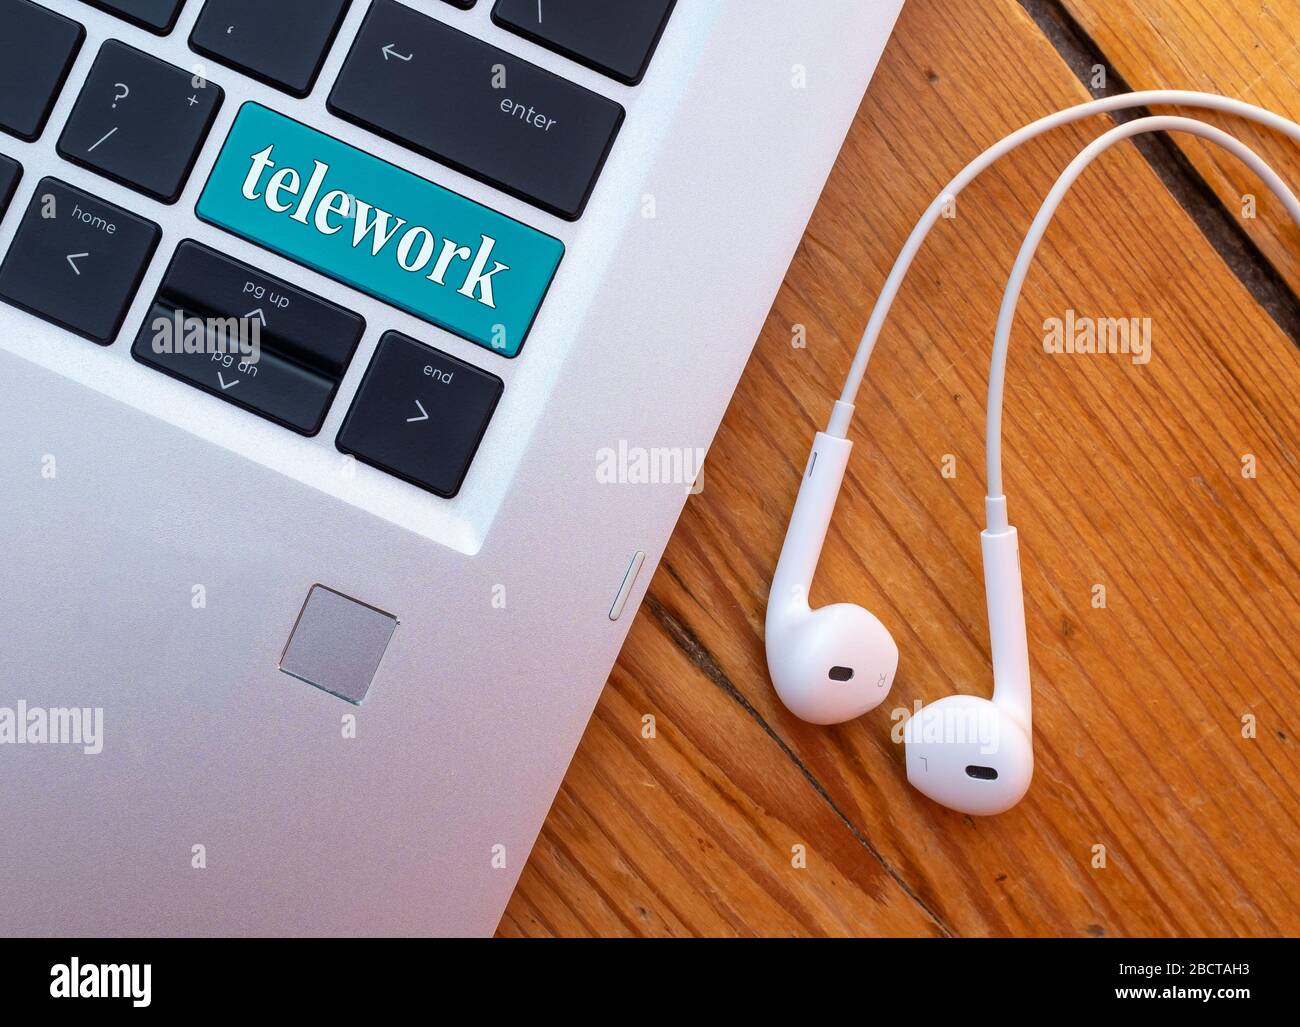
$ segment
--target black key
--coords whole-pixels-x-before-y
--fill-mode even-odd
[[[53,106],[85,37],[85,29],[79,24],[26,0],[0,0],[0,129],[27,141],[35,141],[42,132]]]
[[[477,0],[444,0],[448,3],[463,10],[470,10],[475,4]]]
[[[644,75],[674,6],[675,0],[497,0],[491,16],[498,25],[628,85],[638,84]]]
[[[171,32],[175,25],[184,0],[85,0],[93,5],[156,34],[165,35]]]
[[[179,245],[131,351],[137,360],[306,436],[317,434],[366,325],[359,315],[188,239]],[[258,358],[247,359],[253,349]]]
[[[327,104],[333,113],[572,221],[581,215],[622,122],[625,110],[615,102],[391,0],[374,0]]]
[[[208,332],[204,319],[156,302],[150,309],[131,349],[137,360],[301,434],[309,436],[318,433],[338,382],[268,350],[260,350],[256,362],[246,359],[237,344],[224,353],[202,351],[186,352],[171,342],[179,333]],[[228,342],[236,337],[231,332]]]
[[[224,318],[243,317],[259,320],[262,347],[276,350],[293,359],[312,366],[331,378],[343,377],[366,325],[362,316],[192,240],[180,243],[158,291],[157,301],[201,315]]]
[[[160,238],[158,225],[49,176],[39,182],[0,271],[0,298],[102,345],[110,344],[117,334]]]
[[[0,219],[3,217],[13,196],[22,175],[22,164],[0,153]]]
[[[336,448],[378,468],[448,499],[458,493],[505,385],[498,377],[391,330],[382,337],[336,440]]]
[[[299,98],[309,94],[348,7],[348,0],[282,0],[269,4],[264,0],[207,0],[190,37],[190,48]]]
[[[103,44],[57,145],[59,155],[167,204],[177,202],[222,101],[223,89],[208,80],[196,87],[190,72],[164,62],[114,39]]]

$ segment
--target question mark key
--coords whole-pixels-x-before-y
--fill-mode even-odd
[[[177,202],[224,98],[223,90],[211,81],[197,91],[192,85],[190,72],[114,39],[102,45],[57,145],[61,157],[167,204]]]

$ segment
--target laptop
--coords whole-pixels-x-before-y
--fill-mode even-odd
[[[5,552],[0,566],[0,931],[13,935],[488,935],[495,929],[686,498],[701,485],[702,461],[903,3],[896,0],[174,0],[0,0],[0,480]]]

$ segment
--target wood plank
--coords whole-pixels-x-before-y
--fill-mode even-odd
[[[760,927],[786,934],[845,934],[861,929],[884,934],[936,934],[942,931],[866,849],[741,706],[705,678],[653,617],[639,618],[529,864],[507,917],[513,933],[624,935],[748,935]],[[804,868],[792,866],[792,846],[803,844],[808,849]],[[643,718],[649,712],[655,717],[654,738],[645,737]],[[664,688],[667,682],[693,682],[691,690]]]
[[[1300,122],[1300,38],[1297,34],[1296,4],[1261,1],[1225,3],[1221,0],[1063,0],[1064,7],[1103,51],[1111,65],[1133,89],[1186,88],[1233,96]],[[1300,290],[1300,230],[1285,217],[1283,209],[1259,181],[1232,156],[1198,139],[1175,135],[1176,142],[1246,232],[1294,290]],[[1274,167],[1293,188],[1300,188],[1300,147],[1285,137],[1243,120],[1197,111],[1186,112],[1236,134]],[[1246,217],[1245,196],[1257,197],[1262,211],[1258,217]]]
[[[1050,233],[1026,293],[1009,368],[1006,457],[1013,520],[1020,526],[1035,686],[1036,778],[1027,799],[1003,817],[976,820],[940,809],[907,786],[890,713],[964,689],[987,695],[990,681],[980,565],[984,391],[999,294],[1034,208],[1061,169],[1102,125],[1074,126],[1012,157],[973,188],[918,261],[862,391],[852,462],[812,599],[864,603],[894,631],[904,658],[887,704],[858,721],[827,730],[802,723],[782,709],[765,675],[762,628],[767,589],[812,435],[824,422],[882,278],[920,211],[964,161],[1025,121],[1087,97],[1082,87],[1015,0],[932,0],[908,5],[709,456],[704,492],[692,498],[501,927],[508,934],[1294,934],[1300,931],[1297,665],[1300,654],[1300,490],[1296,449],[1300,358],[1132,148],[1110,154],[1081,183]],[[1048,356],[1040,345],[1043,321],[1072,308],[1087,316],[1151,317],[1155,358],[1142,367],[1119,357]],[[658,717],[659,739],[640,739],[641,714]],[[790,845],[808,845],[809,869],[791,867]],[[807,326],[807,349],[791,347],[793,324]],[[1256,454],[1258,477],[1241,477],[1244,453]],[[1094,584],[1107,586],[1107,608],[1092,608]],[[1243,715],[1257,717],[1257,737],[1242,737]],[[945,453],[956,457],[956,478],[939,473]]]

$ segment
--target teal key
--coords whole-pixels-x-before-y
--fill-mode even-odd
[[[198,217],[510,358],[518,354],[564,253],[562,241],[257,104],[242,106],[196,207]]]

